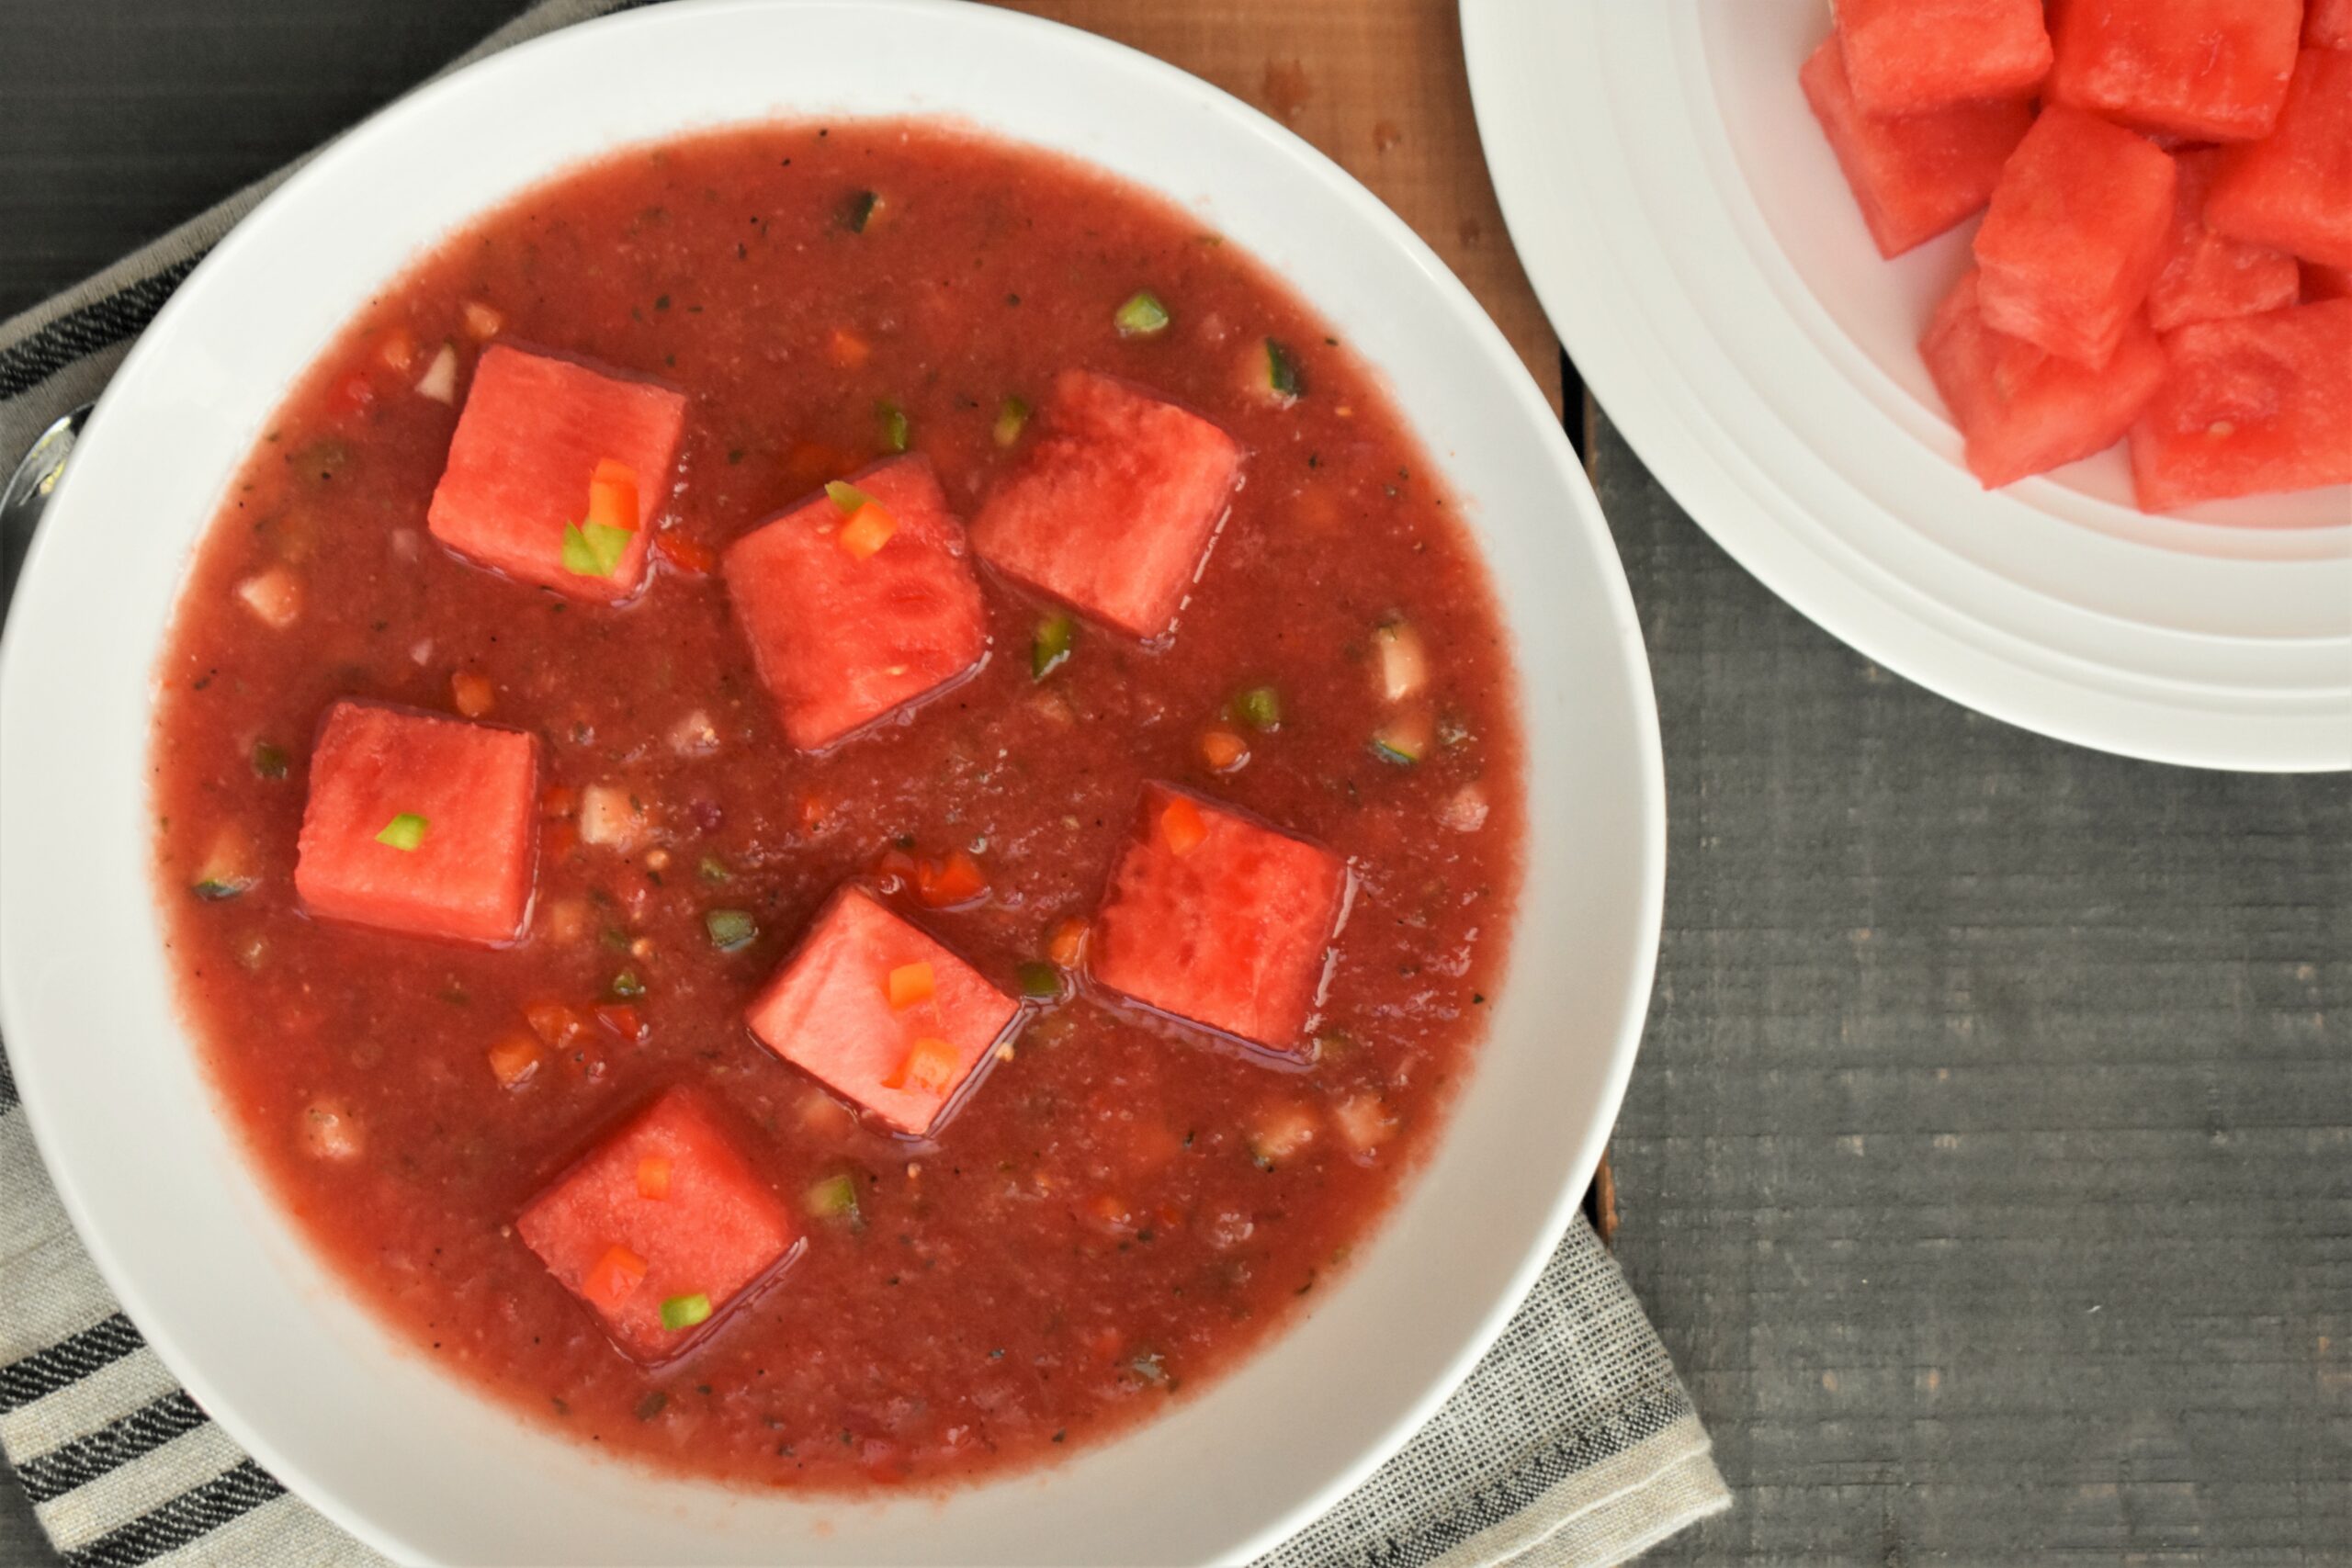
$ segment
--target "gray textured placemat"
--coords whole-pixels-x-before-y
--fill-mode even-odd
[[[1265,1561],[1270,1564],[1527,1564],[1531,1568],[1579,1568],[1619,1562],[1730,1503],[1687,1394],[1613,1261],[1580,1218],[1497,1346],[1435,1419],[1366,1483]],[[71,1563],[335,1564],[378,1560],[291,1495],[202,1414],[123,1316],[74,1237],[40,1165],[4,1056],[0,1056],[0,1437],[44,1528]],[[140,331],[209,247],[288,171],[281,170],[75,288],[0,325],[0,460],[12,461],[53,419],[98,394]],[[623,6],[609,0],[549,0],[493,35],[466,59]]]

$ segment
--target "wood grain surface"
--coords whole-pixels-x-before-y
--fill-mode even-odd
[[[1656,1552],[1659,1561],[1749,1564],[2352,1564],[2352,782],[2240,777],[2129,763],[2040,739],[1970,714],[1879,670],[1781,605],[1713,547],[1602,419],[1591,456],[1648,637],[1667,741],[1670,879],[1657,1000],[1616,1141],[1621,1258],[1687,1377],[1739,1506]],[[0,1],[0,313],[31,303],[341,127],[503,21],[514,0],[81,0],[72,7]],[[1452,6],[1442,0],[1054,0],[1053,13],[1164,53],[1285,118],[1406,213],[1488,303],[1543,379],[1549,341],[1525,307],[1484,181],[1438,149],[1470,145]],[[0,1565],[52,1562],[21,1503],[0,1505]]]

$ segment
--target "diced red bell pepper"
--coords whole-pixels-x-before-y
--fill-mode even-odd
[[[1154,639],[1170,632],[1229,505],[1243,466],[1243,450],[1229,434],[1205,419],[1119,380],[1074,368],[1059,375],[1035,437],[984,501],[972,528],[975,550],[998,570],[1137,638]]]
[[[842,502],[822,492],[739,539],[724,552],[724,571],[731,604],[751,645],[756,668],[777,704],[786,735],[802,750],[822,750],[943,690],[976,668],[987,649],[986,612],[963,533],[926,458],[911,455],[886,461],[851,478]],[[871,527],[875,512],[888,516],[888,532]]]
[[[533,886],[538,750],[535,738],[523,732],[364,703],[342,702],[330,710],[314,750],[295,874],[296,889],[311,913],[392,931],[491,945],[513,941],[524,926]]]
[[[2142,508],[2159,512],[2206,500],[2352,482],[2352,299],[2334,299],[2184,327],[2165,339],[2169,375],[2132,430],[2132,451],[2136,493]]]
[[[2205,221],[2205,204],[2220,152],[2207,149],[2175,154],[2178,174],[2173,230],[2165,260],[2151,287],[2146,307],[2150,324],[2160,333],[2196,321],[2263,311],[2297,301],[2301,285],[2295,258],[2283,252],[2234,240],[2214,232]]]
[[[1936,311],[1919,346],[1934,380],[1964,439],[1967,466],[1986,488],[1996,488],[2090,455],[2120,440],[2166,374],[2165,355],[2154,333],[2136,317],[2105,367],[2092,369],[1998,332],[1984,323],[1977,301],[1978,274],[1967,273]]]
[[[1315,1008],[1349,897],[1351,874],[1339,855],[1157,782],[1144,790],[1136,834],[1119,861],[1088,940],[1090,966],[1096,981],[1152,1009],[1276,1051],[1295,1051]]]
[[[2044,100],[2097,112],[2141,129],[2200,141],[2244,141],[2268,135],[2278,117],[2294,65],[2301,10],[2301,0],[2071,0],[2052,9],[2054,58]]]
[[[1834,12],[1854,99],[1874,118],[1914,115],[1962,103],[2030,97],[2050,68],[2052,54],[2040,0],[1835,0]]]
[[[798,1241],[784,1205],[752,1170],[712,1113],[693,1092],[673,1089],[603,1141],[528,1205],[516,1219],[515,1231],[562,1284],[594,1309],[614,1341],[635,1359],[650,1364],[675,1357],[714,1330],[729,1308],[763,1282],[793,1255]],[[664,1303],[676,1303],[664,1324]],[[703,1307],[682,1311],[698,1296]]]
[[[1982,275],[1978,295],[1984,321],[1998,330],[2092,367],[2103,366],[2140,308],[2164,258],[2172,230],[2177,174],[2172,159],[2143,138],[2077,109],[2053,105],[2041,112],[2002,173],[1973,244]]]
[[[2215,231],[2250,243],[2267,245],[2329,266],[2352,267],[2352,51],[2318,49],[2303,51],[2278,127],[2265,141],[2223,151],[2206,207],[2207,221]]]
[[[495,344],[482,352],[427,514],[432,534],[453,550],[508,576],[579,599],[605,603],[626,601],[643,586],[652,524],[666,504],[684,415],[685,398],[670,389],[603,372],[571,361]],[[609,564],[594,550],[580,554],[588,544],[609,547]],[[619,530],[616,536],[588,533],[590,526]],[[615,505],[627,493],[634,505]]]
[[[889,910],[862,887],[842,887],[812,922],[799,947],[746,1010],[750,1030],[764,1045],[903,1134],[925,1135],[1013,1023],[1019,1006],[936,939]],[[931,994],[900,1008],[893,1003],[910,988],[893,976],[917,964],[930,966]]]

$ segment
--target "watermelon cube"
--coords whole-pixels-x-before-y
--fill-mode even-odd
[[[2294,63],[2301,13],[2299,0],[2070,0],[2052,13],[2054,60],[2045,93],[2046,100],[2099,113],[2143,130],[2200,141],[2242,141],[2267,135],[2280,112]]]
[[[1836,26],[1854,97],[1866,114],[1882,117],[1909,115],[1976,100],[2030,98],[2050,68],[2052,54],[2040,0],[1834,0]]]
[[[2352,0],[2306,0],[2302,41],[2307,47],[2352,50]]]
[[[1319,998],[1329,958],[1351,891],[1351,874],[1340,856],[1165,784],[1151,784],[1141,797],[1137,831],[1115,867],[1090,941],[1091,976],[1098,983],[1151,1009],[1275,1051],[1295,1051]]]
[[[749,1028],[762,1043],[900,1133],[919,1137],[929,1134],[1012,1026],[1020,1007],[939,941],[883,906],[870,892],[854,886],[842,887],[813,921],[800,945],[746,1010]]]
[[[557,1279],[597,1314],[614,1343],[640,1363],[662,1362],[684,1352],[715,1330],[729,1309],[768,1280],[796,1252],[798,1239],[780,1201],[755,1174],[709,1110],[690,1091],[673,1089],[605,1139],[529,1204],[517,1218],[515,1231]]]
[[[313,914],[401,932],[486,944],[510,942],[525,925],[533,889],[538,743],[524,732],[347,700],[330,710],[313,751],[294,880],[301,901]]]
[[[2352,267],[2352,51],[2318,48],[2302,51],[2284,110],[2275,131],[2263,141],[2224,150],[2207,205],[2207,222],[2220,232],[2252,243],[2267,245],[2329,266]]]
[[[2177,174],[2172,159],[2143,138],[2076,109],[2053,105],[2040,115],[2002,173],[1973,246],[1982,275],[1978,293],[1985,322],[2003,332],[2094,367],[2104,365],[2143,302],[2165,255],[2172,230]]]
[[[1862,212],[1864,220],[1882,254],[1891,258],[1946,231],[1986,205],[2002,168],[2034,119],[2030,99],[1961,104],[1900,118],[1875,118],[1860,108],[1849,87],[1838,35],[1834,34],[1815,50],[1800,73],[1800,83]]]
[[[1044,412],[1043,428],[1018,466],[986,497],[971,533],[977,552],[998,570],[1134,637],[1149,640],[1169,634],[1229,506],[1245,456],[1237,442],[1214,423],[1120,380],[1072,368],[1060,374]]]
[[[2295,258],[2281,251],[2247,243],[2215,233],[2204,221],[2204,207],[2220,152],[2207,149],[2175,154],[2177,175],[2174,224],[2166,257],[2150,288],[2146,308],[2150,324],[2160,333],[2194,321],[2263,311],[2295,302],[2301,285]]]
[[[757,671],[777,704],[786,735],[802,750],[820,750],[948,686],[976,668],[988,649],[986,613],[963,533],[926,458],[911,456],[890,459],[834,485],[738,539],[725,553],[723,570],[731,604],[751,644]]]
[[[2144,510],[2160,511],[2206,500],[2352,482],[2352,299],[2335,299],[2183,327],[2165,340],[2170,372],[2131,433],[2136,497]]]
[[[480,358],[427,517],[431,533],[452,550],[509,577],[584,601],[613,604],[631,598],[644,585],[651,525],[668,500],[685,407],[684,397],[663,387],[605,373],[572,361],[494,344]]]
[[[2134,317],[2108,364],[2096,370],[1998,332],[1985,323],[1979,307],[1977,273],[1966,274],[1936,311],[1919,346],[1934,380],[1964,439],[1967,466],[1988,490],[2090,456],[2120,440],[2165,376],[2166,363],[2161,344],[2144,322]]]

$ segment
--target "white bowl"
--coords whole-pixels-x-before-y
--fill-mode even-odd
[[[401,1559],[471,1562],[1166,1562],[1249,1558],[1312,1519],[1411,1434],[1488,1346],[1564,1230],[1613,1120],[1645,1014],[1661,913],[1665,807],[1654,706],[1634,614],[1602,518],[1555,420],[1500,335],[1433,254],[1343,172],[1267,119],[1191,76],[1090,36],[981,6],[926,0],[704,1],[622,14],[511,51],[415,94],[336,143],[251,216],[187,282],[130,356],[85,433],[32,553],[0,662],[0,1007],[23,1099],[68,1210],[129,1313],[201,1404],[270,1470],[354,1534]],[[813,113],[940,115],[1093,161],[1182,202],[1287,276],[1383,374],[1464,501],[1517,640],[1534,814],[1512,963],[1484,1054],[1436,1153],[1350,1275],[1278,1343],[1157,1422],[1052,1468],[946,1495],[856,1503],[747,1493],[658,1475],[527,1427],[402,1348],[326,1276],[245,1167],[175,1013],[151,887],[146,748],[160,638],[192,548],[239,460],[288,386],[361,303],[427,243],[526,186],[609,147],[735,120]]]
[[[1933,305],[1965,268],[1973,224],[1890,263],[1881,260],[1797,85],[1797,67],[1831,25],[1822,0],[1463,0],[1465,48],[1482,135],[1511,233],[1547,311],[1598,398],[1668,489],[1730,554],[1797,609],[1883,665],[1993,716],[2081,744],[2157,761],[2265,772],[2352,767],[2352,486],[2209,504],[2175,517],[2136,512],[2120,449],[1987,493],[1961,465],[1961,445],[1914,347]]]

